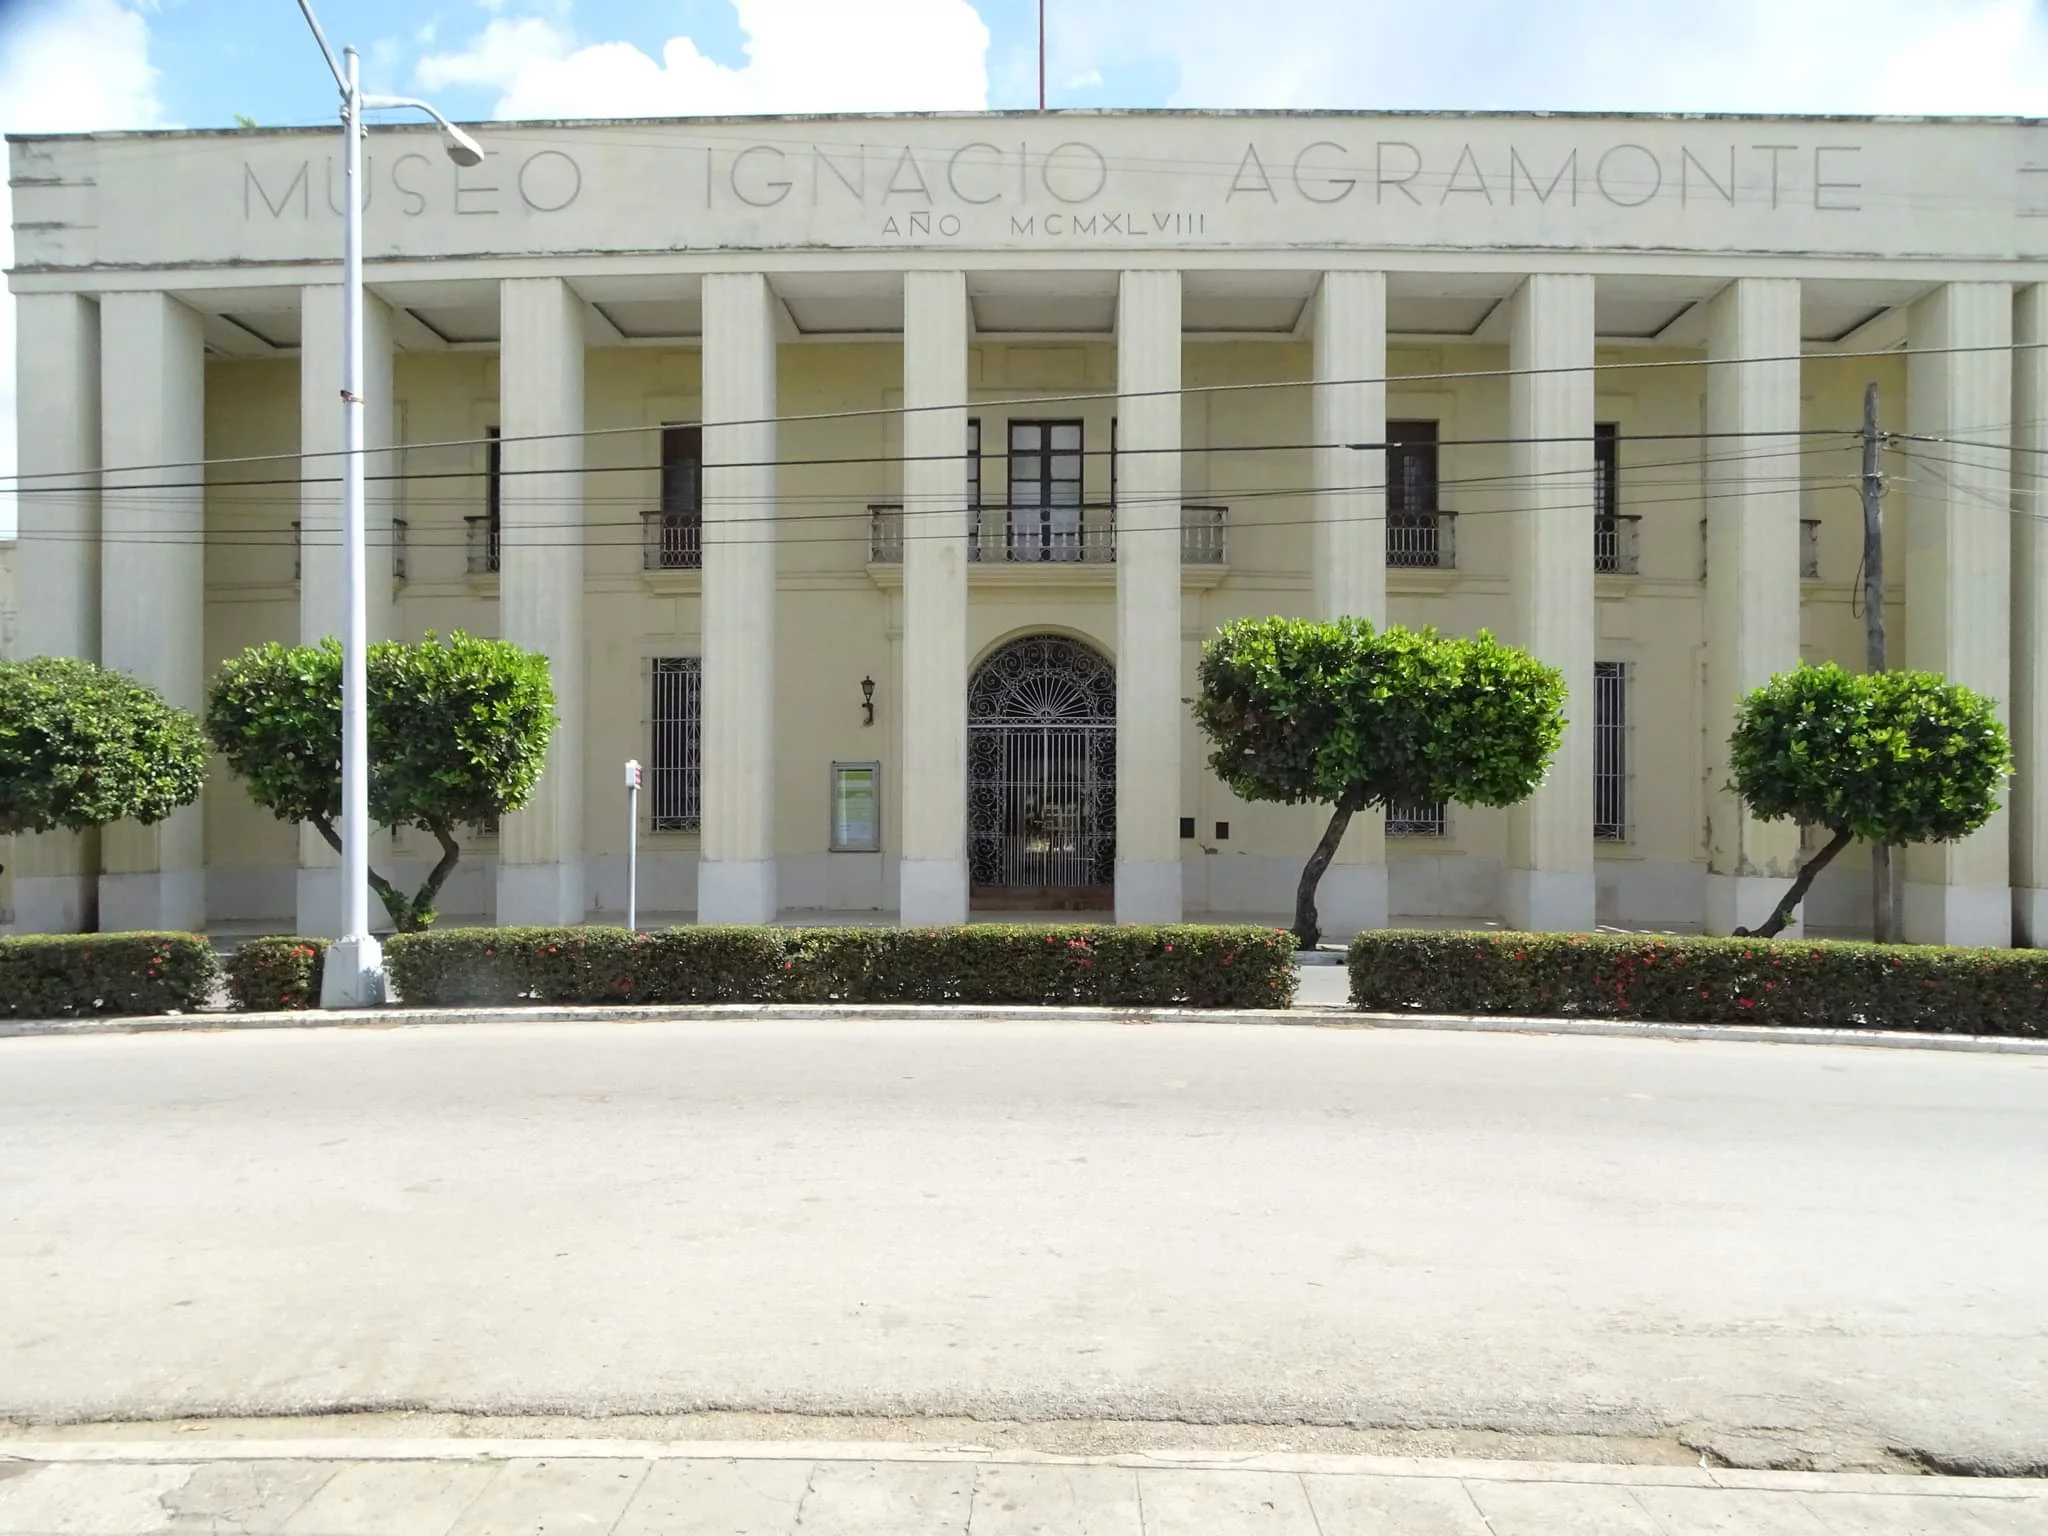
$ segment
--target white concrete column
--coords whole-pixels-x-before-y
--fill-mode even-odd
[[[904,276],[904,413],[903,424],[904,576],[902,670],[902,835],[899,868],[899,919],[905,925],[963,924],[969,911],[966,832],[967,520],[966,430],[968,313],[964,272],[915,270]]]
[[[2016,942],[2037,948],[2048,947],[2048,494],[2048,350],[2048,284],[2034,283],[2017,288],[2014,323],[2012,496],[2013,514],[2013,682],[2012,723],[2016,773],[2009,792]]]
[[[341,635],[346,594],[341,544],[341,287],[336,283],[302,288],[300,372],[300,576],[299,641],[305,645]],[[366,293],[363,306],[364,347],[363,368],[369,635],[373,642],[391,637],[392,584],[389,579],[393,485],[388,479],[395,428],[389,307]],[[342,891],[338,857],[313,828],[301,827],[295,932],[337,938],[342,934]],[[373,845],[373,863],[388,849],[388,837],[380,836]],[[373,922],[384,917],[373,897]]]
[[[1316,302],[1313,335],[1315,381],[1313,418],[1316,507],[1314,573],[1317,618],[1363,617],[1378,626],[1386,622],[1385,452],[1377,448],[1360,450],[1345,445],[1381,443],[1386,432],[1386,292],[1383,272],[1325,272]],[[1318,889],[1318,911],[1324,929],[1335,939],[1388,924],[1388,894],[1383,813],[1376,806],[1356,817]]]
[[[1528,277],[1512,299],[1508,430],[1515,514],[1513,584],[1519,643],[1565,675],[1568,725],[1544,783],[1510,814],[1510,854],[1504,905],[1509,924],[1530,931],[1585,931],[1595,925],[1593,814],[1595,609],[1594,596],[1594,282],[1590,276],[1541,274]]]
[[[1747,815],[1739,798],[1723,789],[1731,777],[1727,744],[1742,697],[1800,661],[1799,486],[1801,399],[1800,283],[1796,278],[1750,278],[1732,282],[1710,303],[1707,382],[1707,459],[1708,809],[1710,844],[1704,915],[1707,932],[1721,934],[1764,922],[1799,865],[1799,829],[1789,822],[1762,823]]]
[[[777,449],[776,298],[760,272],[706,275],[702,299],[703,502],[702,823],[697,916],[701,923],[769,923],[777,916],[774,725]]]
[[[97,305],[77,294],[24,294],[16,297],[17,347],[18,515],[15,575],[19,657],[60,656],[96,660],[100,657],[100,501],[96,469],[100,461],[100,320]],[[20,932],[80,932],[95,927],[99,835],[54,833],[19,838],[4,856],[14,877],[14,927]]]
[[[1939,673],[2011,707],[2012,540],[2010,454],[2013,379],[2011,286],[2003,283],[1950,283],[1917,301],[1910,310],[1907,414],[1912,437],[1954,437],[1963,441],[1908,444],[1905,665]],[[2007,947],[2013,932],[2009,823],[2004,806],[1983,829],[1957,844],[1920,845],[1907,849],[1902,928],[1907,941]]]
[[[588,907],[583,858],[584,667],[583,438],[584,419],[584,307],[580,296],[561,278],[516,278],[501,281],[500,419],[502,446],[499,630],[501,637],[548,656],[559,721],[539,784],[527,807],[503,819],[495,912],[500,925],[581,923]]]
[[[1117,605],[1117,830],[1115,909],[1118,922],[1178,922],[1183,904],[1180,835],[1183,720],[1181,546],[1181,279],[1178,271],[1127,271],[1121,274],[1117,320],[1120,466],[1116,523]]]
[[[163,292],[108,293],[101,299],[102,662],[156,688],[172,705],[203,712],[204,532],[204,354],[200,316]],[[152,828],[125,822],[104,830],[99,897],[101,930],[196,930],[204,926],[206,911],[202,807],[196,803]]]

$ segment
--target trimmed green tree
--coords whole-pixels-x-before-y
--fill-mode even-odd
[[[198,798],[204,784],[209,753],[198,720],[139,681],[79,659],[42,657],[0,663],[0,835],[89,830],[126,820],[155,825]]]
[[[460,860],[459,828],[493,820],[526,804],[539,778],[557,721],[547,659],[508,642],[481,639],[456,631],[444,642],[430,632],[420,643],[381,642],[368,650],[370,815],[379,827],[415,827],[435,837],[442,855],[410,898],[374,869],[369,878],[399,932],[419,931],[433,924],[438,894]],[[341,804],[341,649],[331,638],[313,646],[261,645],[224,664],[208,691],[207,732],[254,800],[283,821],[308,824],[338,853]]]
[[[1377,630],[1366,620],[1311,621],[1273,617],[1226,624],[1204,647],[1195,717],[1212,748],[1209,765],[1236,796],[1249,801],[1329,805],[1332,815],[1297,884],[1294,932],[1304,948],[1320,942],[1316,890],[1352,818],[1367,807],[1448,803],[1505,807],[1526,798],[1541,781],[1563,732],[1564,684],[1560,672],[1482,632],[1467,639],[1396,627]]]
[[[1781,933],[1818,875],[1853,839],[1892,846],[1958,840],[1983,826],[1997,808],[1997,793],[2012,768],[2009,741],[1993,701],[1935,673],[1900,671],[1856,674],[1830,663],[1780,674],[1744,699],[1730,741],[1734,791],[1760,821],[1788,819],[1827,830],[1831,838],[1806,861],[1766,922],[1751,933],[1765,939]]]

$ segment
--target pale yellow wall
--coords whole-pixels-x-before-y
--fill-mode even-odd
[[[779,545],[777,849],[786,860],[825,853],[827,769],[835,759],[883,763],[885,845],[900,822],[900,595],[895,573],[867,568],[868,504],[900,497],[900,347],[880,342],[783,346],[779,357],[783,515],[771,530]],[[1599,658],[1632,662],[1634,840],[1599,850],[1603,863],[1692,871],[1703,857],[1701,456],[1739,449],[1690,438],[1703,420],[1703,368],[1604,373],[1597,415],[1623,425],[1622,511],[1642,515],[1640,575],[1599,580]],[[624,852],[618,764],[647,754],[646,662],[701,649],[697,574],[641,570],[641,512],[658,506],[658,423],[698,416],[698,356],[691,348],[608,348],[587,357],[585,538],[587,566],[586,858]],[[1219,585],[1185,592],[1183,689],[1192,696],[1200,639],[1232,617],[1309,611],[1311,497],[1310,351],[1298,342],[1195,342],[1186,347],[1185,496],[1230,507],[1230,575]],[[213,471],[209,485],[206,644],[209,667],[250,643],[298,636],[288,525],[298,514],[298,487],[245,483],[293,475],[299,393],[293,361],[213,361],[206,376],[209,457],[287,456]],[[1458,513],[1456,573],[1390,573],[1393,621],[1514,637],[1507,448],[1472,440],[1505,436],[1506,388],[1498,377],[1430,378],[1506,367],[1503,348],[1400,346],[1390,355],[1389,417],[1434,417],[1441,422],[1443,506]],[[395,368],[401,442],[464,445],[404,448],[396,514],[408,521],[410,578],[395,595],[395,631],[498,631],[495,579],[466,574],[463,519],[484,511],[481,430],[496,421],[496,357],[485,351],[401,354]],[[1089,501],[1107,501],[1110,400],[1008,404],[1023,397],[1114,391],[1114,348],[1104,339],[1065,344],[976,346],[970,375],[984,434],[984,500],[1003,500],[1005,423],[1010,416],[1080,416],[1086,425]],[[1056,629],[1114,651],[1114,570],[1079,568],[1002,573],[973,587],[969,645],[977,658],[1014,634]],[[1298,859],[1317,833],[1320,812],[1238,803],[1208,772],[1192,725],[1184,735],[1181,801],[1198,825],[1187,859],[1214,860],[1190,886],[1199,907],[1207,877],[1234,859]],[[1805,515],[1823,518],[1821,581],[1806,584],[1806,652],[1860,664],[1862,625],[1848,607],[1861,521],[1853,489],[1811,487]],[[206,794],[209,860],[218,866],[292,866],[296,841],[218,773]],[[1447,839],[1392,842],[1390,859],[1503,860],[1505,813],[1454,807]],[[1812,359],[1805,370],[1807,425],[1854,427],[1869,363]],[[1795,473],[1854,474],[1854,447],[1811,447]],[[1903,421],[1903,369],[1880,365],[1889,421]],[[642,841],[647,851],[690,852],[695,835],[664,832]],[[861,725],[861,677],[877,679],[875,726]],[[1603,361],[1642,362],[1683,357],[1636,348],[1602,353]],[[876,868],[877,901],[893,902]]]

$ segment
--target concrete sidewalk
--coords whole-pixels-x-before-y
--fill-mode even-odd
[[[2048,1482],[1723,1471],[1706,1469],[1347,1457],[1302,1454],[1072,1457],[960,1447],[849,1444],[591,1441],[349,1440],[216,1443],[20,1441],[0,1441],[0,1534],[22,1536],[134,1536],[205,1531],[220,1536],[484,1536],[569,1531],[634,1536],[1301,1536],[2039,1536],[2048,1530]]]

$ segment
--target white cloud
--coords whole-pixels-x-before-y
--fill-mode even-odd
[[[163,112],[157,94],[157,73],[149,61],[148,23],[139,10],[116,0],[44,0],[38,4],[14,7],[0,36],[0,132],[52,132],[143,128],[161,125]],[[10,486],[17,467],[15,424],[16,387],[14,306],[11,297],[0,308],[0,486]],[[0,187],[0,267],[13,264],[11,198]],[[11,490],[0,493],[0,536],[11,536],[16,523]]]
[[[1855,113],[2033,113],[2048,110],[2048,42],[2028,0],[1729,0],[1707,7],[1690,0],[1444,0],[1413,7],[1354,0],[1261,0],[1258,28],[1247,30],[1242,0],[1120,0],[1116,6],[1054,0],[1050,31],[1054,65],[1062,75],[1113,67],[1137,54],[1167,59],[1179,68],[1173,105],[1204,107],[1703,111]]]
[[[689,37],[670,38],[657,60],[628,42],[580,43],[564,21],[496,15],[462,52],[425,56],[416,68],[420,84],[429,91],[449,85],[483,86],[500,92],[494,113],[501,118],[974,110],[987,106],[989,31],[969,0],[732,0],[745,42],[746,63],[735,68],[706,57]]]

